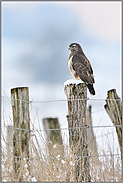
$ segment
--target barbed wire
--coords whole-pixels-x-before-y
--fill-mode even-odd
[[[101,135],[96,137],[96,139],[99,138],[110,135],[115,133],[115,131],[112,132],[104,134]]]
[[[28,101],[20,99],[15,99],[14,97],[14,100],[27,102],[27,103],[31,104],[32,103],[45,103],[58,102],[73,101],[82,101],[80,100],[84,101],[83,100],[98,101],[121,101],[120,97],[119,99],[102,99],[100,98],[96,99],[92,99],[91,97],[91,99],[88,97],[84,99],[79,98],[81,99],[62,99],[56,100],[58,99],[54,100],[50,100],[42,101],[38,101],[32,100]],[[11,99],[11,97],[3,96],[1,97],[3,98],[7,98]]]
[[[122,127],[122,125],[113,125],[91,126],[88,125],[80,127],[65,128],[49,129],[32,129],[32,130],[20,128],[15,127],[11,126],[2,125],[1,127],[4,128],[4,127],[6,128],[10,127],[12,130],[16,130],[27,131],[31,133],[32,132],[38,132],[53,131],[70,130],[82,129],[97,128],[107,128]],[[75,99],[68,99],[52,100],[39,100],[41,101],[31,100],[27,101],[22,99],[17,99],[13,98],[13,100],[20,101],[22,101],[30,104],[43,103],[61,102],[76,101],[108,101],[121,101],[121,99],[120,98],[116,99],[105,99],[101,98],[95,99],[91,99],[87,97],[88,98],[82,99],[81,98]],[[70,156],[58,157],[60,156],[54,157],[49,157],[45,156],[40,157],[40,156],[36,158],[37,157],[30,157],[14,156],[6,154],[1,153],[1,156],[4,157],[16,158],[21,159],[36,160],[44,159],[49,160],[64,160],[68,158],[70,158]],[[117,154],[119,153],[115,154],[98,154],[91,156],[90,155],[86,156],[78,156],[74,157],[77,159],[86,158],[92,158],[99,157],[97,158],[105,157],[109,157],[120,156],[121,158],[121,154]],[[7,98],[10,100],[10,104],[12,101],[11,97],[3,96],[1,97],[3,98]],[[105,109],[101,109],[94,112],[90,112],[93,113],[100,111]],[[110,133],[106,134],[104,135],[107,135],[112,134]],[[97,138],[101,136],[96,137]]]
[[[96,139],[99,138],[110,135],[115,133],[115,131],[108,133],[106,133],[96,137]],[[3,132],[5,131],[1,131],[1,135]],[[11,127],[10,126],[10,128],[11,128]],[[92,140],[92,139],[91,138],[91,140]]]
[[[76,129],[91,128],[106,128],[110,127],[108,128],[117,127],[122,127],[122,125],[109,125],[95,126],[90,126],[88,125],[80,127],[73,127],[69,128],[65,127],[67,128],[63,128],[49,129],[44,129],[36,130],[38,129],[31,130],[20,128],[9,126],[3,125],[0,127],[3,127],[8,128],[8,127],[13,129],[14,130],[28,131],[32,132],[39,131],[51,131],[66,130],[70,130],[74,129],[72,130]]]
[[[96,113],[104,110],[104,108],[94,111],[90,112],[92,113]]]
[[[61,159],[65,159],[70,158],[69,156],[63,157],[58,157],[60,156],[48,158],[43,157],[39,158],[32,158],[17,156],[7,155],[6,153],[6,155],[1,153],[1,156],[14,158],[21,159],[35,160],[44,159],[48,160],[49,159],[59,159],[57,160]],[[107,155],[101,154],[102,155],[98,155],[90,156],[91,155],[85,156],[77,156],[74,158],[88,158],[99,157],[103,157],[112,156],[110,157],[115,156],[121,156],[121,154],[111,154]]]

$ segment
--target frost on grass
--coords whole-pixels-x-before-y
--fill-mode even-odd
[[[71,84],[76,84],[76,85],[84,82],[81,82],[83,81],[71,79],[64,82],[64,87]]]
[[[63,160],[60,161],[64,164],[65,164],[65,161]]]
[[[34,177],[30,180],[33,182],[37,182],[36,178]]]
[[[56,144],[55,145],[54,143],[53,148],[56,148]]]
[[[74,152],[72,152],[69,146],[64,148],[67,153],[68,152],[66,157],[61,148],[54,144],[52,148],[48,149],[43,149],[43,154],[41,151],[40,144],[38,143],[37,136],[35,135],[35,139],[33,138],[30,139],[31,149],[31,159],[30,157],[28,164],[25,158],[21,159],[20,172],[19,176],[23,175],[23,182],[41,182],[39,181],[46,182],[76,182],[74,174],[76,162],[75,161],[75,156]],[[99,158],[97,157],[93,157],[94,155],[92,151],[91,154],[92,158],[89,158],[89,162],[91,178],[91,182],[121,182],[122,178],[121,170],[122,170],[121,156],[114,157],[112,152],[110,149],[110,154],[106,151],[105,153],[105,150],[100,150],[100,154],[105,156]],[[2,154],[5,155],[1,157],[2,167],[1,165],[2,172],[1,181],[4,182],[18,182],[18,178],[17,181],[14,176],[13,161],[12,157],[6,157],[7,148],[2,147]],[[35,134],[37,134],[38,133],[40,139],[40,143],[44,143],[44,147],[41,148],[44,148],[49,147],[47,142],[43,140],[41,131],[40,131]],[[77,84],[79,82],[72,79],[72,83],[70,79],[69,81],[71,82],[66,82],[65,85],[71,83]],[[10,149],[8,150],[12,151],[10,144],[9,145]],[[3,140],[7,140],[4,136]],[[111,150],[110,145],[110,140],[109,143],[109,147]],[[9,142],[5,141],[5,144]],[[107,154],[111,156],[106,156]],[[29,168],[28,170],[28,166],[29,164]],[[108,143],[108,141],[105,142]]]
[[[1,181],[4,182],[8,182],[5,178]]]

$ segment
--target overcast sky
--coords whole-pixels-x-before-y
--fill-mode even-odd
[[[15,13],[20,13],[27,16],[27,10],[28,12],[28,16],[32,15],[37,9],[40,3],[43,4],[56,4],[62,7],[68,11],[72,11],[73,12],[73,16],[75,16],[77,22],[78,21],[82,25],[84,24],[90,33],[95,35],[102,39],[110,40],[115,41],[121,41],[121,8],[122,6],[120,1],[111,1],[113,2],[108,1],[96,2],[98,1],[92,2],[91,1],[85,2],[73,2],[68,1],[70,2],[65,1],[67,2],[38,2],[38,3],[34,2],[20,2],[22,3],[16,2],[3,2],[4,6],[7,11],[11,11]]]
[[[78,20],[84,24],[88,30],[89,33],[90,31],[92,35],[93,34],[99,37],[99,38],[111,41],[120,41],[121,39],[121,2],[115,1],[109,2],[111,1],[103,1],[101,2],[97,1],[93,2],[89,1],[87,2],[75,2],[71,3],[67,2],[68,3],[63,3],[62,2],[63,6],[71,8]]]

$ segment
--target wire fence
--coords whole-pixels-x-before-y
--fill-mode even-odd
[[[78,156],[76,157],[80,159],[83,158],[88,158],[101,157],[114,156],[121,156],[121,154],[111,154],[113,155],[109,154],[106,155],[102,154],[98,155],[100,154],[92,156],[89,155],[87,156]],[[1,154],[2,156],[9,157],[13,158],[22,159],[37,160],[42,159],[42,158],[43,157],[37,158],[30,158],[18,156],[13,156],[5,154],[7,155],[3,154]],[[70,158],[66,156],[63,157],[56,157],[46,158],[44,157],[43,159],[49,160],[50,159],[62,159],[60,160]]]
[[[122,127],[122,125],[108,125],[104,126],[106,125],[98,126],[91,126],[88,125],[80,127],[64,128],[60,128],[56,129],[58,128],[54,129],[50,128],[52,129],[43,129],[37,130],[39,129],[31,130],[19,128],[14,127],[10,126],[11,129],[16,130],[27,131],[31,132],[40,131],[38,132],[43,131],[54,131],[65,130],[69,130],[73,129],[73,130],[77,129],[90,128],[111,128],[118,127]],[[0,127],[4,127],[8,128],[8,126],[4,125],[3,125]]]
[[[47,129],[38,129],[34,128],[29,130],[24,128],[18,128],[11,126],[5,125],[3,125],[0,127],[8,129],[8,127],[12,130],[26,131],[31,133],[34,132],[38,132],[55,131],[61,131],[78,130],[79,128],[80,132],[82,129],[90,129],[107,128],[116,128],[114,127],[120,128],[123,126],[121,125],[97,125],[91,126],[93,125],[87,125],[79,127],[65,128],[59,128],[53,129],[55,128]],[[43,157],[43,158],[39,156],[37,158],[31,157],[33,156],[32,153],[30,157],[22,156],[18,156],[10,155],[6,153],[1,153],[1,156],[4,157],[19,159],[26,159],[32,161],[37,161],[42,159],[47,160],[65,160],[70,158],[70,157],[66,155],[62,156],[57,156],[55,157],[54,155],[50,157],[44,156]],[[74,101],[82,100],[93,101],[104,101],[108,100],[117,101],[121,101],[121,99],[93,99],[88,98],[84,99],[77,99],[57,100],[53,100],[37,101],[33,100],[27,101],[20,99],[14,99],[14,100],[27,102],[27,103],[31,104],[42,103],[61,102]],[[116,157],[121,159],[121,153],[117,153],[111,152],[113,153],[102,154],[90,155],[78,156],[74,158],[77,159],[75,158],[79,159],[86,158],[90,159],[97,158],[109,157],[113,158]],[[113,172],[112,174],[113,176],[111,180],[115,180],[115,173]],[[11,102],[11,97],[3,96],[1,97],[4,98],[8,98]],[[105,109],[101,109],[91,113],[95,113],[100,111]],[[105,134],[105,136],[111,134],[115,133],[116,132],[111,132],[113,133]],[[114,168],[114,159],[112,159],[113,165]],[[96,138],[98,138],[97,136]],[[114,141],[113,142],[114,144]],[[104,159],[103,160],[104,162]]]
[[[110,128],[108,127],[112,128],[117,127],[122,127],[122,125],[111,125],[103,126],[105,125],[101,126],[89,126],[83,127],[85,126],[81,127],[71,128],[66,128],[50,129],[44,129],[40,130],[34,129],[36,130],[30,130],[19,128],[14,127],[10,126],[3,125],[0,127],[4,128],[3,127],[8,129],[9,128],[13,130],[17,130],[26,131],[32,132],[51,131],[65,130],[74,129],[72,130],[76,129],[91,128]],[[113,155],[109,154],[105,155],[100,154],[100,156],[98,153],[97,155],[91,156],[87,155],[89,156],[82,156],[77,158],[90,158],[99,157],[114,156],[121,156],[121,154],[111,154]],[[26,159],[35,160],[42,159],[42,157],[40,158],[30,158],[18,156],[11,156],[6,154],[5,156],[5,154],[1,154],[2,156],[14,158],[18,158],[23,159],[21,158]],[[66,156],[67,157],[63,156],[65,157],[60,157],[54,158],[56,157],[48,158],[43,158],[46,159],[65,159],[68,157]],[[104,134],[103,136],[107,136],[107,135],[115,133],[116,132],[112,132],[108,134]],[[96,138],[102,137],[102,135],[97,137]]]
[[[90,101],[88,100],[93,101],[121,101],[121,99],[120,98],[116,99],[100,99],[102,98],[93,99],[88,97],[84,99],[79,98],[81,99],[73,99],[69,98],[71,99],[66,99],[54,100],[50,100],[38,101],[32,100],[28,101],[20,99],[14,99],[14,100],[27,102],[27,103],[31,104],[32,103],[46,103],[55,102],[59,102],[74,101],[78,101],[85,100]],[[6,98],[11,99],[11,97],[6,96],[2,96],[2,98]]]

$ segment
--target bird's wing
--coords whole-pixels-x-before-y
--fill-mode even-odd
[[[75,71],[80,78],[83,82],[92,84],[96,81],[94,81],[93,71],[90,63],[88,59],[83,55],[77,54],[78,55],[74,55],[72,59],[72,62],[73,70],[75,70]]]

